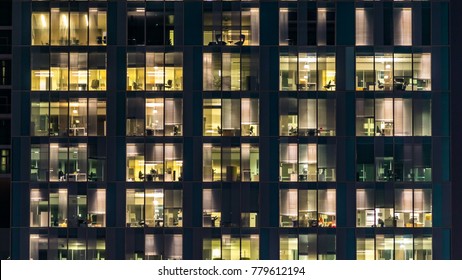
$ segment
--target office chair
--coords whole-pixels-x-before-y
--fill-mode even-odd
[[[328,84],[323,87],[327,90],[328,90],[332,88],[334,86],[331,84],[332,82],[333,81],[329,80]]]
[[[167,82],[167,84],[163,86],[167,89],[171,89],[173,86],[173,82],[170,78]]]
[[[91,88],[96,90],[97,89],[99,88],[99,80],[95,79],[93,80],[92,80],[91,84]]]
[[[244,44],[245,40],[245,36],[244,34],[240,34],[240,38],[239,36],[240,40],[239,41],[235,43],[235,45],[240,46],[242,46]]]
[[[381,80],[376,81],[378,82],[378,88],[380,89],[384,89],[384,84],[379,81]]]
[[[216,44],[219,45],[226,45],[226,41],[225,43],[222,39],[222,34],[216,34],[215,38],[216,40]]]

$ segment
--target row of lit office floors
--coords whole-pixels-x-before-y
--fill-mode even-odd
[[[42,232],[30,234],[29,258],[33,260],[45,259],[66,260],[99,260],[110,259],[106,251],[106,247],[125,246],[125,258],[129,260],[156,260],[171,259],[178,260],[192,258],[183,256],[184,246],[193,246],[183,241],[183,235],[179,233],[144,233],[143,231],[129,230],[125,231],[125,244],[109,244],[105,239],[105,234],[101,230],[82,232],[71,231],[67,234],[51,230],[47,233]],[[356,237],[356,260],[432,260],[432,234],[389,234],[375,233],[370,235],[357,232]],[[336,260],[336,232],[327,231],[322,233],[298,233],[294,234],[279,232],[279,260]],[[260,248],[266,246],[275,246],[275,244],[260,244],[260,234],[251,233],[247,234],[230,234],[212,235],[202,238],[202,260],[260,260]],[[278,256],[270,256],[270,259],[274,259]]]

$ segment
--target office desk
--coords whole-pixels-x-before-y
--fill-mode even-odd
[[[73,173],[71,174],[67,174],[68,180],[69,181],[85,181],[87,180],[87,176],[86,173]]]
[[[85,127],[71,127],[73,128],[69,128],[69,136],[85,136],[87,135]]]
[[[163,128],[146,128],[146,136],[162,136],[163,134]]]

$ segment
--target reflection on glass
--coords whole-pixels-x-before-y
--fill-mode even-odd
[[[30,234],[29,255],[30,260],[47,260],[48,250],[48,236],[45,234]]]
[[[89,11],[88,21],[89,27],[89,45],[107,45],[107,12],[100,8],[90,8]]]
[[[370,55],[357,55],[356,58],[356,91],[374,91],[375,87],[374,72],[374,56]],[[377,86],[379,89],[383,84],[380,82]]]
[[[221,239],[219,238],[205,238],[204,237],[202,245],[203,244],[202,256],[203,260],[222,260],[221,255]]]
[[[356,227],[372,227],[376,225],[375,213],[374,208],[375,208],[374,195],[374,189],[357,189],[356,194]],[[377,223],[379,228],[384,226],[384,220],[379,217]]]
[[[88,53],[70,53],[70,77],[69,90],[78,91],[84,91],[88,90]]]
[[[181,52],[174,52],[172,53],[146,53],[146,90],[161,91],[182,90],[183,78],[183,57]]]
[[[164,205],[165,203],[164,216],[164,227],[183,227],[183,195],[182,190],[168,190],[164,190],[165,200]]]
[[[49,175],[49,167],[48,163],[49,155],[49,144],[31,144],[31,160],[30,177],[31,181],[48,181]]]
[[[153,99],[146,99],[146,136],[164,136],[164,100],[161,98],[155,98]]]
[[[183,100],[179,98],[166,98],[165,101],[165,136],[181,136],[183,131]]]
[[[50,78],[51,90],[68,91],[69,76],[68,57],[68,53],[50,53]]]
[[[203,90],[221,90],[222,84],[222,71],[221,67],[222,61],[222,57],[221,53],[203,53]]]
[[[145,215],[146,219],[145,222],[146,226],[151,227],[163,227],[164,223],[164,194],[162,189],[146,189]]]
[[[356,259],[359,260],[375,260],[375,241],[373,237],[359,237],[357,238],[356,239]]]
[[[280,211],[280,227],[298,227],[298,193],[297,189],[281,189],[280,192],[280,201],[279,205]]]
[[[318,227],[317,201],[317,190],[299,190],[298,210],[299,220],[299,227]]]
[[[58,8],[51,8],[51,45],[69,45],[69,14],[67,11],[61,10]]]
[[[336,189],[326,189],[324,190],[318,190],[318,225],[321,227],[336,227]]]
[[[375,53],[375,79],[377,83],[375,89],[377,91],[392,91],[394,83],[393,80],[393,54],[389,53]]]
[[[203,181],[205,182],[220,181],[222,177],[221,176],[221,148],[219,145],[209,144],[203,144]]]
[[[139,52],[137,53],[127,53],[127,90],[130,91],[145,90],[145,55]]]
[[[70,45],[87,45],[88,43],[88,32],[89,20],[88,15],[87,13],[79,12],[71,12],[70,15]]]
[[[144,156],[144,144],[127,144],[127,171],[126,178],[128,182],[136,181],[136,182],[140,181],[144,181],[144,161],[145,163]]]
[[[279,98],[279,116],[280,122],[280,136],[297,136],[298,132],[298,120],[297,99],[295,98]]]
[[[126,116],[126,136],[143,136],[145,131],[144,126],[145,119],[144,110],[145,108],[144,99],[140,97],[133,98],[126,98],[126,109],[127,107]],[[155,104],[152,99],[147,99],[146,102],[146,106]],[[163,111],[160,113],[154,114],[154,108],[152,114],[163,117]],[[147,122],[147,126],[151,127],[156,122],[152,123]],[[163,122],[157,123],[158,127],[163,127]],[[153,133],[155,130],[146,130],[146,133]],[[150,107],[146,107],[146,111],[147,110],[149,110]],[[151,119],[146,120],[151,122]],[[147,111],[148,115],[149,111]]]
[[[281,54],[279,60],[281,61],[279,62],[280,74],[279,89],[282,91],[293,91],[297,90],[298,79],[297,70],[297,56],[293,54]]]
[[[394,26],[394,45],[401,46],[408,46],[412,45],[412,8],[394,8],[393,20]]]
[[[80,98],[78,99],[70,99],[69,118],[70,116],[69,123],[70,121],[69,128],[69,136],[87,136],[87,116],[88,118],[87,111],[87,98]]]
[[[48,213],[49,205],[48,206],[49,199],[47,190],[38,189],[31,189],[30,194],[30,227],[49,227],[49,217]]]
[[[39,97],[31,96],[31,136],[49,136],[49,102],[41,101]]]
[[[246,182],[250,181],[257,182],[259,181],[259,148],[258,144],[245,144],[241,144],[241,149],[242,177],[241,176],[242,181]]]
[[[412,234],[408,234],[406,235],[396,235],[395,238],[395,260],[413,260],[413,238]]]
[[[360,8],[356,8],[355,15],[355,28],[356,46],[360,46],[373,45],[374,39],[374,17],[373,19],[374,14],[372,9]]]
[[[381,98],[375,100],[375,136],[393,136],[393,130],[394,126],[393,121],[393,98]]]
[[[203,136],[219,136],[223,133],[221,121],[222,107],[221,99],[204,99],[203,104]]]
[[[144,226],[144,214],[145,196],[143,190],[127,189],[126,192],[126,223],[127,227],[137,227]]]
[[[316,53],[299,53],[298,58],[298,79],[297,90],[302,91],[312,91],[316,90],[317,86],[317,68]]]
[[[431,91],[431,53],[414,53],[413,56],[413,91]]]
[[[88,214],[87,223],[88,227],[106,227],[106,189],[88,189],[87,194],[88,192]]]
[[[33,50],[31,53],[31,91],[44,91],[50,89],[50,80],[49,82],[50,74],[50,54]]]
[[[31,45],[49,45],[49,36],[50,20],[49,13],[45,12],[33,12],[31,18]]]
[[[68,223],[67,215],[68,209],[68,193],[66,189],[61,189],[50,191],[50,200],[49,198],[50,204],[50,227],[67,227]]]
[[[203,227],[222,227],[221,216],[221,212],[222,208],[221,203],[222,203],[221,198],[221,189],[203,189],[202,194],[202,202],[203,207],[202,224]]]
[[[393,67],[394,75],[394,91],[412,91],[412,54],[396,53],[395,52],[393,61],[394,65]]]
[[[222,129],[221,136],[240,136],[240,113],[241,105],[239,99],[222,99]]]
[[[259,136],[259,99],[253,98],[242,98],[241,101],[241,136]]]
[[[298,178],[298,170],[297,165],[298,149],[297,144],[291,144],[281,143],[280,146],[280,169],[279,167],[280,172],[279,177],[280,175],[280,181],[297,182]]]
[[[323,54],[318,56],[318,84],[319,90],[331,91],[335,91],[336,87],[336,61],[335,54]]]
[[[95,53],[89,53],[89,64],[88,68],[89,76],[89,84],[90,82],[89,90],[93,91],[100,90],[106,90],[106,53],[99,53],[93,52]]]
[[[293,234],[294,235],[287,235],[283,234],[285,235],[280,235],[280,240],[279,244],[280,250],[280,254],[279,259],[282,260],[298,260],[299,258],[298,241],[297,235]]]

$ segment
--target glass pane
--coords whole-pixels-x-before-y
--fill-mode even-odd
[[[147,189],[146,192],[145,215],[145,222],[146,226],[151,227],[162,227],[164,224],[164,194],[162,189]]]
[[[106,90],[106,53],[89,53],[89,79],[90,85],[89,90]]]
[[[79,12],[71,12],[70,15],[70,45],[88,45],[88,34],[89,18],[87,13]]]
[[[280,144],[280,172],[279,176],[280,181],[298,182],[297,165],[298,149],[297,144],[286,144],[282,143],[284,144]]]
[[[335,54],[325,54],[318,56],[318,84],[319,90],[334,91],[336,90],[335,82],[336,80],[336,61]]]
[[[317,204],[317,190],[299,190],[299,202],[298,200],[299,206],[299,227],[318,227]]]
[[[356,91],[374,91],[375,87],[374,72],[374,57],[366,55],[356,55]],[[377,87],[384,86],[380,82]]]
[[[202,206],[203,204],[203,214],[202,227],[221,227],[221,212],[222,208],[221,203],[221,189],[203,189]]]
[[[318,190],[318,216],[319,226],[324,227],[336,227],[336,189],[328,189],[326,190]]]
[[[220,136],[222,133],[222,126],[221,122],[222,106],[221,99],[204,99],[203,104],[203,119],[204,123],[203,130],[203,136]]]
[[[132,91],[145,90],[145,53],[127,53],[127,90]]]
[[[317,86],[317,74],[316,53],[299,53],[298,62],[298,70],[299,72],[297,88],[299,90],[308,91],[312,91],[316,90]]]
[[[49,45],[50,37],[49,39],[50,25],[50,18],[49,13],[43,12],[34,12],[32,13],[31,22],[31,45]]]
[[[88,227],[106,227],[106,189],[88,189]]]
[[[126,189],[126,221],[127,227],[137,227],[144,226],[144,212],[145,198],[144,191],[140,190]]]
[[[412,12],[411,8],[394,8],[394,20],[393,18],[394,26],[394,45],[404,46],[408,46],[412,45]]]
[[[282,260],[297,260],[299,259],[298,248],[298,239],[296,235],[281,235],[280,238],[280,254],[279,259]]]
[[[31,189],[30,194],[30,227],[48,227],[49,225],[48,205],[49,199],[47,190],[37,189]]]
[[[373,45],[374,39],[374,25],[373,10],[371,9],[360,8],[356,8],[355,22],[356,30],[355,35],[356,33],[356,46]]]
[[[257,182],[259,181],[259,148],[258,144],[241,144],[241,151],[242,173],[242,181],[246,182],[250,181]]]
[[[70,83],[69,90],[78,91],[84,91],[88,90],[88,53],[70,53]]]
[[[67,227],[68,219],[67,221],[68,201],[68,193],[66,189],[59,189],[61,190],[51,191],[50,194],[50,227]]]
[[[298,227],[298,194],[296,189],[284,189],[280,191],[280,227]]]
[[[69,45],[69,12],[61,10],[57,8],[51,8],[51,45]]]
[[[87,98],[80,98],[78,99],[70,99],[70,105],[69,103],[70,109],[70,119],[69,136],[87,136],[87,116],[88,118],[87,111]]]
[[[298,79],[297,66],[297,60],[298,60],[296,55],[280,55],[280,60],[279,64],[280,72],[280,81],[279,89],[282,91],[293,91],[297,90]]]
[[[69,63],[68,58],[68,53],[50,53],[50,76],[51,90],[67,91],[68,89],[69,78],[68,63]]]
[[[107,12],[100,8],[89,8],[89,45],[107,45]]]
[[[375,78],[377,82],[375,89],[377,91],[392,91],[394,82],[393,81],[393,54],[389,53],[387,54],[379,53],[375,53]]]
[[[126,177],[127,181],[144,181],[144,144],[127,144],[127,172]]]

